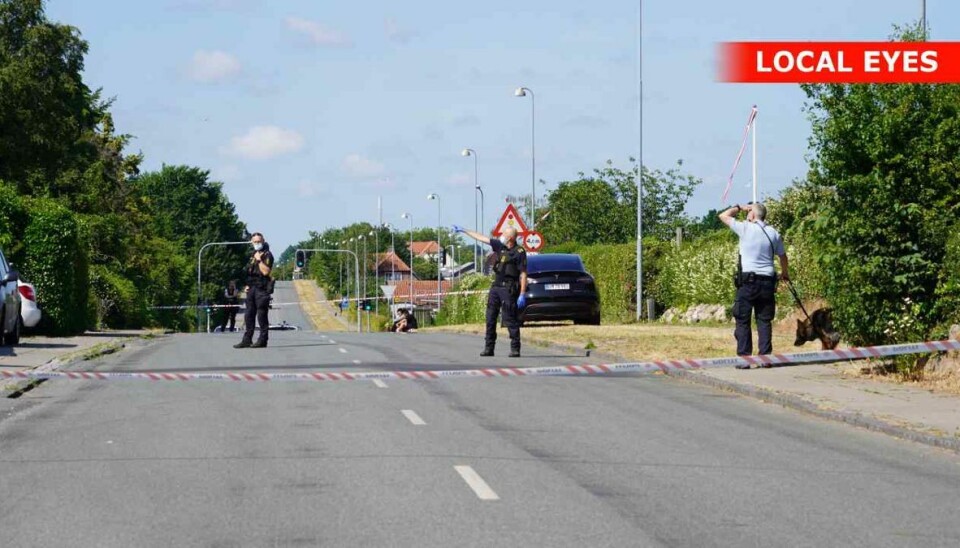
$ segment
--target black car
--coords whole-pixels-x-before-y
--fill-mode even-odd
[[[527,304],[520,316],[522,322],[539,321],[573,320],[577,324],[599,325],[601,312],[599,295],[593,277],[586,271],[579,255],[571,254],[537,254],[527,256],[528,283],[527,288]]]

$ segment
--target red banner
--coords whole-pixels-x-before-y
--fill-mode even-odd
[[[728,42],[719,45],[719,80],[725,82],[752,83],[960,83],[960,42]]]

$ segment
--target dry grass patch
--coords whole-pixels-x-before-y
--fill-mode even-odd
[[[912,387],[936,393],[960,395],[960,354],[952,352],[940,358],[931,359],[920,379],[910,378],[896,372],[889,372],[883,362],[869,362],[869,365],[850,365],[844,368],[843,374],[853,377],[863,378],[886,383]]]
[[[598,352],[613,354],[626,358],[640,360],[719,357],[735,355],[735,341],[733,337],[733,325],[712,327],[663,324],[638,324],[587,326],[561,325],[533,325],[522,329],[522,338],[528,342],[542,342],[578,348],[585,348],[592,344]],[[793,334],[780,329],[774,329],[774,347],[779,353],[793,350]],[[477,324],[437,327],[430,330],[483,335],[484,326]],[[506,330],[501,329],[497,340],[506,340]]]
[[[299,298],[301,308],[310,320],[315,330],[320,331],[346,331],[344,324],[335,317],[333,304],[328,302],[316,302],[322,300],[320,291],[312,281],[306,280],[295,280],[293,283]]]

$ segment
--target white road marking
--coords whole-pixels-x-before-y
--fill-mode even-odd
[[[327,341],[331,344],[336,344],[336,341],[331,339],[330,339]]]
[[[426,425],[425,421],[415,412],[412,410],[401,410],[402,414],[414,425],[419,426]]]
[[[341,347],[340,349],[339,347],[339,352],[345,354],[347,353],[347,351],[346,349]]]
[[[352,363],[357,364],[361,364],[361,360],[357,359],[353,360],[352,359]]]
[[[453,466],[462,478],[481,500],[499,500],[499,497],[472,467],[464,465]]]
[[[382,381],[383,380],[377,379],[373,379],[373,384],[379,388],[387,388],[387,384]]]

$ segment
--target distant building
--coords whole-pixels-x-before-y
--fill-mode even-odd
[[[410,267],[392,250],[386,253],[378,254],[375,259],[375,269],[378,279],[383,278],[389,283],[393,281],[399,281],[408,280],[413,274]]]
[[[415,280],[413,283],[413,297],[412,302],[418,306],[435,306],[437,302],[437,280]],[[407,303],[411,302],[410,293],[410,285],[409,280],[405,282],[396,282],[392,284],[396,286],[395,292],[393,298],[395,303]],[[446,293],[452,291],[453,286],[453,282],[449,280],[443,280],[441,283],[441,292]]]

